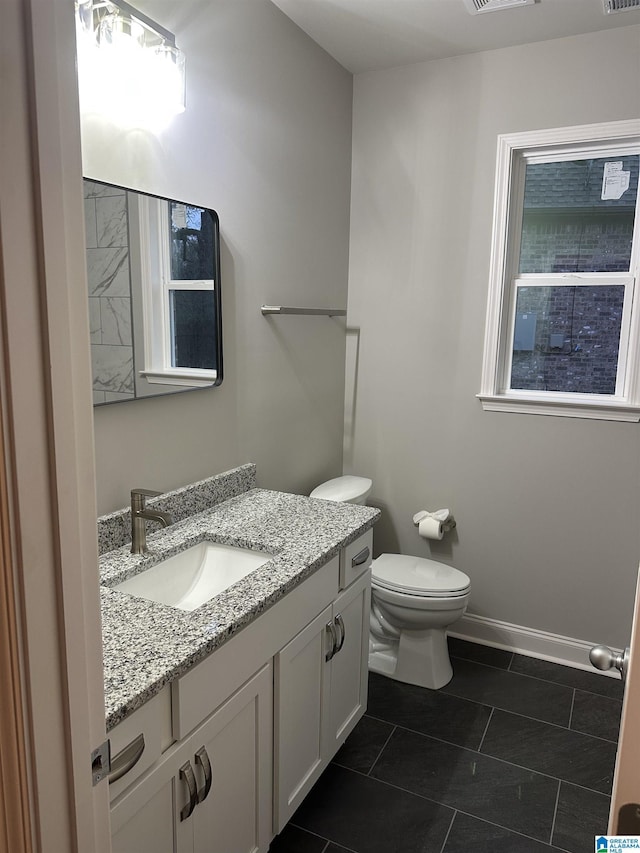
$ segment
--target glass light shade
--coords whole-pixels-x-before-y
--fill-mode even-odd
[[[124,126],[155,128],[163,127],[171,118],[185,109],[185,58],[183,53],[161,35],[132,17],[121,14],[118,10],[104,16],[96,23],[79,8],[77,45],[80,103],[83,113],[99,113]]]

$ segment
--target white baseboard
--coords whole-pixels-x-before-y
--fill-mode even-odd
[[[592,644],[575,639],[472,614],[466,614],[454,624],[453,629],[447,631],[449,636],[530,656],[619,679],[618,670],[601,672],[593,668],[589,661],[589,654]],[[621,651],[614,648],[614,652]]]

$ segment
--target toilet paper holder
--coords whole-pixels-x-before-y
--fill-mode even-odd
[[[449,509],[442,509],[431,512],[425,510],[421,510],[413,516],[413,522],[418,527],[421,521],[429,517],[441,522],[443,533],[449,532],[456,527],[456,521]]]

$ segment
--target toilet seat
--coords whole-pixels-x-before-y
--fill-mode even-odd
[[[462,596],[468,593],[470,586],[470,579],[466,574],[448,565],[429,559],[397,554],[383,554],[372,562],[372,584],[378,588],[408,595],[438,598]]]

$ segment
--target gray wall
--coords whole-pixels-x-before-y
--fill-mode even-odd
[[[169,489],[249,461],[256,462],[261,486],[303,492],[342,469],[345,334],[343,320],[299,317],[262,318],[261,303],[346,307],[348,260],[352,77],[266,0],[142,0],[135,5],[177,35],[177,43],[187,56],[187,111],[160,135],[125,131],[93,116],[83,118],[84,175],[215,208],[220,216],[222,240],[222,284],[225,378],[221,388],[110,406],[94,411],[99,513],[125,506],[131,486]]]
[[[629,28],[360,75],[355,78],[349,310],[349,326],[360,331],[347,339],[345,469],[374,478],[373,502],[384,508],[384,517],[376,529],[375,550],[396,550],[451,562],[472,578],[472,613],[577,639],[623,646],[628,642],[635,580],[640,556],[640,425],[483,411],[478,400],[486,309],[497,134],[638,117],[640,102],[639,27]],[[419,539],[411,517],[418,509],[446,507],[454,512],[459,528],[439,544]]]

